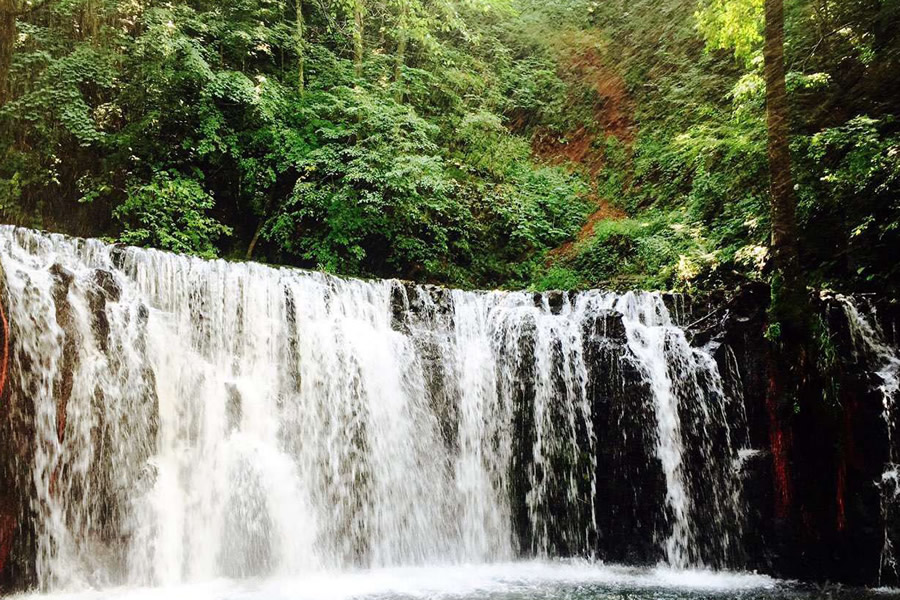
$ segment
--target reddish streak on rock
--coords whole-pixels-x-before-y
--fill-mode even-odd
[[[848,456],[852,457],[853,453],[852,421],[854,409],[856,408],[856,403],[852,400],[846,404],[843,416],[843,443],[839,451],[839,460],[836,485],[836,504],[837,508],[836,523],[837,531],[843,531],[846,526],[846,509],[845,505],[846,493],[846,474],[847,470]]]
[[[839,464],[837,475],[837,488],[836,492],[837,512],[837,516],[836,523],[838,531],[843,531],[846,526],[845,496],[846,492],[846,462],[842,457]]]
[[[49,488],[49,492],[51,496],[57,496],[58,487],[59,471],[60,467],[58,465],[51,474]]]
[[[791,501],[791,493],[789,469],[787,458],[791,443],[790,432],[783,429],[780,424],[775,400],[777,387],[773,377],[769,379],[769,388],[766,399],[766,405],[769,421],[770,443],[774,466],[774,475],[776,491],[776,516],[783,519],[787,516]]]
[[[62,398],[57,404],[57,431],[58,439],[61,444],[64,440],[64,436],[66,423],[66,406],[65,402]]]
[[[5,387],[8,371],[9,343],[9,327],[3,307],[2,301],[0,301],[0,322],[2,322],[3,332],[3,348],[2,365],[0,365],[0,397],[1,399]]]
[[[0,501],[0,574],[4,571],[8,559],[12,549],[16,526],[16,520],[14,516],[8,513],[8,509]],[[8,373],[9,341],[9,328],[2,302],[0,300],[0,324],[2,324],[3,345],[2,364],[0,364],[0,400],[4,391]]]
[[[4,571],[8,559],[12,549],[16,525],[16,520],[12,515],[4,514],[0,514],[0,574]]]

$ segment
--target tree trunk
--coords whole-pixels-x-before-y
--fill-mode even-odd
[[[298,59],[298,88],[302,96],[305,88],[304,78],[305,58],[304,35],[304,19],[302,11],[302,0],[296,0],[296,31]]]
[[[820,406],[809,404],[812,397],[821,400],[821,391],[811,384],[817,349],[813,341],[810,315],[812,311],[810,300],[799,266],[796,220],[796,202],[792,183],[789,138],[789,109],[785,79],[784,52],[784,19],[783,0],[765,0],[764,55],[770,184],[771,246],[773,271],[771,283],[771,296],[768,318],[773,347],[769,369],[770,385],[767,398],[776,429],[784,430],[799,411],[819,410]],[[786,514],[793,510],[790,500],[790,472],[778,473],[777,486],[781,504],[779,511]],[[789,438],[782,440],[773,430],[770,442],[781,454],[773,458],[784,463],[789,447],[780,446],[781,442],[790,442]]]
[[[97,44],[97,34],[99,27],[99,23],[98,8],[96,0],[87,0],[84,7],[82,16],[81,25],[83,39],[93,40]]]
[[[786,336],[800,334],[807,316],[806,305],[806,291],[800,274],[796,225],[796,204],[791,173],[791,161],[789,143],[789,109],[785,80],[784,51],[784,17],[783,0],[765,0],[765,35],[764,52],[768,141],[768,156],[770,175],[771,229],[771,250],[774,269],[772,314]]]
[[[256,246],[266,221],[265,218],[261,218],[257,228],[249,244],[245,257],[246,260],[251,260]]]
[[[764,53],[766,89],[766,104],[768,135],[768,155],[770,171],[772,236],[771,243],[776,268],[787,273],[796,271],[797,256],[795,214],[795,202],[792,182],[789,143],[789,109],[787,99],[783,50],[784,42],[784,31],[783,0],[766,0],[765,5],[766,24]]]
[[[396,87],[395,98],[396,102],[401,102],[403,98],[402,77],[402,70],[405,60],[405,54],[408,41],[408,18],[409,0],[400,0],[400,13],[398,21],[398,41],[395,58],[394,79],[394,83]]]
[[[14,0],[0,0],[0,107],[4,106],[11,95],[9,88],[9,74],[12,61],[17,34],[16,23],[16,4]]]
[[[355,0],[353,6],[354,18],[353,37],[355,73],[357,77],[362,77],[362,72],[363,54],[364,50],[363,46],[364,24],[363,16],[364,8],[363,0]]]

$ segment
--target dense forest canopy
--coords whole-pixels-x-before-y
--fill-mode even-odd
[[[769,277],[769,213],[761,0],[22,0],[0,0],[0,216],[7,222],[208,256],[262,260],[364,276],[393,276],[460,286],[562,288],[596,286],[701,289]],[[785,0],[785,46],[794,190],[797,197],[801,264],[811,283],[843,289],[899,291],[900,281],[900,57],[900,0]]]

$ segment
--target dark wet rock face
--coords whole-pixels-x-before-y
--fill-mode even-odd
[[[77,339],[73,322],[72,308],[68,297],[69,289],[74,280],[74,274],[57,263],[51,266],[50,271],[54,279],[52,292],[56,309],[56,322],[62,328],[65,339],[63,350],[62,365],[55,395],[57,399],[57,434],[61,442],[64,438],[66,423],[68,402],[71,396],[73,383],[72,375],[77,354],[76,343]]]
[[[105,397],[100,385],[77,375],[89,353],[100,352],[114,378],[124,352],[144,354],[146,347],[144,334],[148,314],[124,314],[125,321],[137,320],[139,334],[132,339],[112,341],[110,306],[120,301],[122,292],[112,273],[98,269],[77,275],[61,265],[53,264],[48,268],[54,310],[52,316],[62,348],[51,392],[56,402],[56,435],[63,450],[50,476],[50,495],[67,495],[76,504],[87,506],[92,518],[90,537],[99,560],[125,568],[117,546],[122,542],[123,520],[134,485],[148,486],[148,474],[141,467],[153,453],[158,421],[154,373],[148,364],[137,380],[142,383],[132,392],[143,398],[141,413],[125,415],[108,410],[109,405],[117,405],[122,399]],[[33,370],[47,367],[33,364],[26,352],[16,352],[16,335],[28,334],[12,323],[8,333],[10,340],[9,378],[0,398],[0,590],[18,590],[36,586],[37,533],[34,516],[39,509],[35,495],[32,469],[38,441],[35,428],[35,399],[40,396]],[[86,474],[79,475],[66,451],[71,443],[92,445],[93,466]],[[112,480],[108,475],[124,462],[134,462],[133,481]],[[78,424],[72,423],[73,414],[91,423],[89,431],[75,442],[69,440]],[[129,428],[131,446],[123,449],[114,430]],[[4,277],[0,299],[6,307],[9,300]],[[32,326],[47,329],[34,314]],[[25,294],[35,294],[27,285]],[[74,517],[66,513],[63,518],[69,520]]]
[[[393,282],[391,290],[390,302],[393,328],[411,336],[423,358],[422,364],[423,374],[432,411],[438,416],[438,423],[442,438],[448,449],[455,450],[458,446],[457,424],[458,420],[458,391],[448,385],[447,369],[453,367],[444,356],[453,327],[453,304],[450,290],[436,286],[426,285],[422,286],[407,282]]]
[[[13,382],[18,381],[21,369],[29,369],[33,366],[10,355],[9,359],[6,384],[0,395],[0,591],[25,589],[34,585],[36,578],[34,570],[35,534],[28,501],[32,484],[30,470],[27,466],[33,463],[35,437],[34,424],[34,405],[28,390],[22,389]],[[6,283],[0,268],[0,300],[3,304],[5,314],[9,315]],[[2,344],[11,343],[12,332],[7,328],[0,332]]]
[[[93,275],[93,282],[102,292],[107,300],[113,302],[118,302],[121,296],[121,290],[112,273],[101,269],[96,269]]]
[[[552,314],[559,314],[562,308],[564,301],[564,292],[557,290],[545,293],[546,301]]]
[[[839,581],[857,584],[877,583],[885,532],[879,485],[888,457],[887,431],[883,413],[883,397],[878,388],[882,382],[873,372],[873,357],[859,350],[851,332],[846,307],[832,296],[814,300],[814,308],[822,324],[820,364],[808,365],[800,395],[791,406],[780,403],[771,396],[772,349],[765,337],[768,288],[753,285],[727,300],[713,315],[688,329],[693,344],[719,345],[714,354],[721,370],[735,372],[732,394],[741,393],[749,429],[748,449],[740,461],[747,514],[744,567],[793,578]],[[897,317],[877,315],[885,320],[884,331],[890,331]]]
[[[242,398],[240,392],[235,384],[227,383],[226,386],[227,395],[226,404],[226,415],[227,419],[226,428],[229,432],[238,430],[242,416]]]
[[[92,285],[87,288],[86,293],[88,299],[92,322],[92,326],[96,341],[104,353],[108,352],[110,327],[106,307],[107,302],[118,302],[121,295],[121,290],[112,273],[99,269],[94,271],[91,280]]]
[[[630,357],[626,342],[626,332],[621,313],[606,311],[598,314],[592,323],[586,324],[587,358],[591,372],[606,375],[592,378],[588,391],[592,409],[592,421],[597,441],[596,473],[598,505],[595,510],[597,522],[596,552],[612,561],[633,564],[652,564],[664,559],[659,542],[665,531],[664,515],[658,507],[665,502],[666,484],[655,453],[655,418],[650,387]]]
[[[586,337],[594,344],[605,345],[616,345],[620,347],[626,343],[626,329],[622,319],[624,315],[614,310],[605,310],[597,313],[589,327]]]

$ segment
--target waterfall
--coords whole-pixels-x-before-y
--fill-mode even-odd
[[[889,526],[894,520],[900,498],[900,451],[898,447],[896,402],[900,383],[900,351],[890,345],[878,323],[874,309],[861,311],[855,298],[836,294],[835,299],[840,303],[848,322],[854,354],[858,360],[866,361],[879,380],[878,389],[882,398],[882,414],[888,439],[888,460],[880,482],[882,519],[884,524],[883,545],[879,567],[879,582],[883,576],[885,568],[890,569],[894,578],[898,578],[898,565],[894,550],[894,538]]]
[[[591,291],[576,293],[468,292],[390,281],[365,281],[257,264],[205,260],[2,226],[0,246],[12,341],[10,401],[30,420],[29,506],[35,541],[35,579],[42,590],[114,585],[157,585],[225,577],[293,575],[326,569],[502,561],[524,556],[610,556],[622,550],[614,522],[631,523],[650,547],[643,560],[663,559],[674,567],[735,565],[743,516],[738,465],[747,423],[715,356],[725,356],[726,376],[737,376],[726,351],[692,346],[658,294]]]

